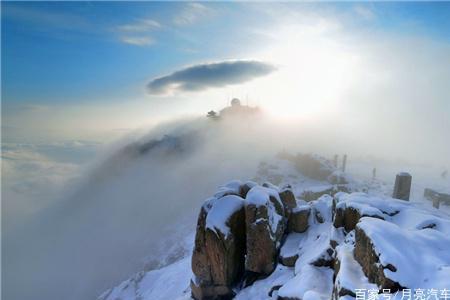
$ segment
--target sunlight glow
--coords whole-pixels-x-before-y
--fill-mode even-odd
[[[337,32],[333,35],[328,33],[335,30],[325,26],[311,27],[296,25],[276,29],[277,34],[273,36],[274,43],[260,54],[261,59],[275,63],[280,69],[272,75],[258,81],[253,89],[264,107],[271,113],[281,118],[314,118],[329,113],[336,113],[344,92],[351,86],[360,70],[358,54],[352,52],[350,48],[343,44],[342,39]]]

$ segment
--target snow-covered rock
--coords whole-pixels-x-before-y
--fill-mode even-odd
[[[305,265],[296,275],[296,276],[284,284],[278,291],[278,300],[295,300],[308,299],[327,300],[331,298],[333,285],[332,287],[333,269],[326,267],[317,267],[310,265]]]
[[[333,213],[332,211],[333,203],[333,198],[329,195],[323,195],[316,201],[312,203],[315,219],[317,222],[322,223],[327,222],[327,223],[332,221],[332,217]]]
[[[304,235],[296,233],[293,233],[288,235],[283,245],[280,250],[279,259],[280,263],[285,266],[292,267],[294,267],[297,260],[299,256],[299,248],[301,244],[301,242],[304,237]]]
[[[444,232],[433,228],[405,229],[393,223],[373,218],[364,217],[358,224],[356,230],[355,257],[362,267],[364,272],[370,281],[383,288],[388,288],[394,291],[404,288],[429,288],[442,289],[450,287],[450,237]],[[436,223],[440,222],[437,217]]]
[[[333,225],[337,228],[342,227],[348,232],[355,229],[356,225],[362,217],[367,216],[382,219],[384,219],[383,213],[379,209],[372,207],[369,205],[352,202],[342,202],[337,205],[336,206]]]
[[[389,297],[400,300],[393,292],[401,288],[450,289],[450,217],[426,204],[396,200],[389,196],[391,192],[383,188],[376,192],[341,192],[336,184],[332,185],[329,178],[322,180],[310,179],[295,171],[295,156],[291,156],[292,161],[284,159],[264,164],[258,180],[264,184],[234,180],[220,187],[218,192],[202,206],[192,262],[193,277],[189,265],[189,259],[184,258],[159,270],[140,273],[133,279],[126,281],[103,296],[105,300],[189,299],[192,292],[196,299],[214,298],[220,296],[242,300],[258,299],[345,300],[355,299],[357,289],[370,290],[379,298]],[[244,246],[232,260],[210,260],[209,256],[230,257],[220,251],[234,248],[228,242],[239,243],[243,241]],[[228,274],[231,261],[240,272],[232,281],[213,283],[217,274]],[[306,190],[320,193],[330,188],[330,190],[307,202],[299,198]],[[340,174],[350,181],[344,186],[356,190],[364,190],[367,186],[361,185],[345,174]],[[240,223],[244,232],[243,237],[238,229],[234,227],[233,216],[242,212],[245,219]],[[206,241],[208,235],[212,242],[204,243],[205,249],[196,254],[198,239]],[[280,179],[282,188],[265,181],[274,176]],[[382,296],[377,293],[384,288],[391,288],[392,294]],[[340,175],[332,167],[332,175]],[[286,190],[283,184],[291,184]],[[218,247],[218,240],[224,245]],[[169,280],[169,276],[174,276],[174,280]],[[192,277],[192,287],[188,286]],[[320,168],[327,166],[326,161]]]
[[[286,185],[279,191],[279,195],[282,202],[285,208],[285,215],[287,216],[290,214],[291,210],[295,208],[297,205],[295,196],[290,185]]]
[[[302,205],[295,208],[294,208],[289,216],[288,221],[288,232],[293,232],[300,233],[304,232],[308,229],[309,225],[309,218],[311,211],[311,206],[309,205]]]
[[[222,296],[224,297],[233,295],[232,286],[239,281],[243,271],[243,254],[245,250],[245,228],[244,199],[235,195],[227,195],[220,198],[211,198],[206,201],[202,207],[199,215],[195,240],[195,245],[192,257],[192,269],[194,276],[191,282],[192,296],[197,299],[203,299],[210,297]]]
[[[184,300],[191,299],[189,284],[189,280],[191,276],[190,267],[190,258],[186,257],[174,263],[160,269],[147,272],[140,272],[130,279],[123,282],[116,287],[107,291],[100,296],[99,296],[98,300],[116,300],[120,299],[127,300],[136,300],[140,299],[144,300],[157,299],[163,299]]]
[[[264,275],[270,275],[276,266],[278,253],[285,230],[287,221],[285,215],[286,208],[280,196],[278,187],[266,183],[264,187],[251,182],[244,183],[234,180],[221,186],[215,196],[205,201],[199,214],[194,249],[192,257],[192,269],[194,276],[191,282],[192,295],[195,299],[226,298],[234,295],[233,289],[244,280],[250,282],[255,278],[255,274]],[[290,204],[295,203],[295,196],[285,188],[282,194]],[[244,279],[244,270],[253,276]],[[245,195],[245,200],[240,197]]]
[[[374,289],[378,289],[376,284],[370,283],[364,274],[360,265],[354,258],[353,251],[354,253],[354,235],[352,235],[348,242],[338,246],[336,250],[336,257],[334,267],[335,279],[333,293],[333,298],[336,300],[342,297],[349,296],[355,298],[356,296],[355,290],[360,289],[367,290]]]
[[[284,206],[276,190],[268,187],[255,186],[247,194],[245,206],[246,234],[246,240],[247,250],[245,262],[245,270],[254,273],[268,275],[274,270],[277,260],[277,255],[286,226],[286,219],[284,215]]]

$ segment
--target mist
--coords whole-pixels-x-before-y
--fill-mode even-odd
[[[6,245],[4,266],[6,271],[4,291],[6,299],[92,299],[133,273],[142,269],[149,260],[161,261],[164,253],[155,253],[169,230],[187,218],[186,227],[193,230],[198,206],[221,184],[233,178],[252,178],[261,159],[297,142],[297,138],[288,140],[286,135],[274,128],[274,124],[259,117],[247,119],[236,119],[215,121],[204,118],[178,120],[162,124],[143,136],[130,135],[110,146],[85,174],[80,176],[78,180],[61,192],[62,196],[30,220],[14,221],[23,225],[8,231],[4,239]]]
[[[329,157],[336,153],[348,153],[352,159],[369,159],[371,154],[379,159],[385,159],[384,165],[401,163],[390,156],[380,156],[379,149],[367,150],[375,144],[367,140],[371,133],[345,132],[334,119],[322,122],[308,122],[280,121],[264,113],[255,115],[233,117],[215,120],[204,117],[180,119],[160,124],[144,133],[130,134],[110,145],[98,157],[61,196],[33,219],[26,221],[4,237],[6,247],[4,265],[6,271],[4,292],[7,299],[92,299],[140,269],[160,266],[171,252],[159,247],[172,236],[168,232],[174,231],[189,232],[195,228],[195,220],[199,205],[220,185],[232,179],[253,179],[258,163],[284,150],[291,152],[316,153]],[[403,159],[402,163],[406,167],[418,162],[408,162]],[[149,261],[156,261],[160,263],[149,267]],[[183,253],[190,249],[171,249]],[[378,138],[376,144],[382,144],[384,139]]]

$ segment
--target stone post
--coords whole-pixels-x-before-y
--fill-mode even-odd
[[[401,172],[396,175],[396,178],[394,187],[393,198],[409,201],[411,186],[411,182],[412,178],[410,174],[405,172]]]
[[[434,197],[432,201],[433,205],[434,208],[439,209],[440,203],[440,199],[438,197]]]
[[[339,167],[338,166],[338,156],[336,153],[334,156],[333,163],[335,168]]]
[[[375,179],[376,179],[376,170],[377,172],[376,168],[373,168],[372,174],[372,178]]]
[[[345,172],[346,168],[347,155],[345,153],[343,157],[342,167],[342,171]]]

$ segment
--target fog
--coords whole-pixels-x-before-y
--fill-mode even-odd
[[[289,137],[294,131],[279,130],[279,125],[259,117],[214,121],[205,118],[185,119],[162,124],[145,135],[130,135],[110,146],[87,171],[62,192],[61,196],[30,221],[14,221],[24,225],[8,231],[5,237],[4,267],[6,271],[4,289],[5,299],[92,299],[143,267],[146,259],[158,260],[157,246],[162,243],[165,230],[176,225],[184,218],[188,218],[187,226],[192,229],[195,225],[195,217],[200,203],[212,194],[218,185],[234,178],[250,179],[255,173],[256,166],[263,157],[272,155],[282,149],[298,143],[299,137],[296,129],[296,136]]]
[[[263,113],[249,116],[230,117],[216,120],[203,117],[175,120],[161,124],[145,132],[131,134],[112,144],[101,153],[88,169],[84,169],[77,180],[71,182],[58,199],[30,221],[20,220],[23,225],[4,236],[4,271],[4,299],[77,299],[94,299],[104,291],[142,269],[149,260],[162,262],[168,254],[165,248],[161,254],[160,246],[170,237],[168,230],[187,232],[195,228],[195,218],[202,201],[211,195],[218,186],[232,179],[252,179],[260,160],[272,157],[279,151],[286,150],[293,152],[314,152],[330,157],[336,153],[349,153],[350,157],[366,158],[370,154],[386,160],[384,164],[394,163],[406,166],[419,162],[398,161],[394,155],[381,156],[379,150],[370,151],[370,147],[383,143],[382,129],[377,137],[369,133],[347,132],[334,120],[307,122],[280,121]],[[390,147],[383,146],[384,151],[403,147],[392,143]],[[406,147],[408,152],[414,152],[414,148]]]

